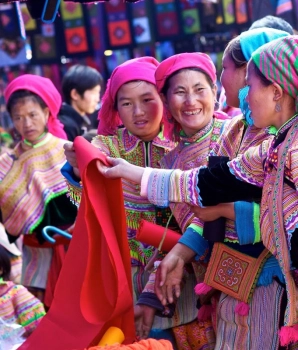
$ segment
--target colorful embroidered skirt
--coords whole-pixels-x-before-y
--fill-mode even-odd
[[[234,311],[239,301],[231,297],[224,293],[221,294],[217,310],[217,317],[216,350],[238,349],[245,350],[258,350],[262,349],[271,350],[275,350],[279,349],[279,341],[278,336],[281,313],[281,305],[285,290],[282,286],[275,281],[268,286],[262,286],[255,289],[251,302],[249,304],[250,308],[248,316],[241,316]]]

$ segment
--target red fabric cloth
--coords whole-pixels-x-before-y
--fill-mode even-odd
[[[153,246],[158,248],[163,238],[164,233],[166,228],[155,224],[145,220],[141,220],[139,228],[136,235],[136,239],[145,244]],[[182,238],[180,234],[170,229],[167,229],[166,235],[163,243],[161,247],[162,251],[168,252],[177,244],[179,239]]]
[[[60,94],[50,79],[35,75],[29,74],[25,74],[16,78],[9,83],[5,90],[4,95],[7,103],[12,93],[19,90],[27,90],[34,93],[40,97],[45,103],[49,107],[50,115],[48,121],[48,129],[50,133],[59,138],[63,139],[67,139],[67,137],[62,123],[58,120],[57,116],[60,109],[62,103],[62,99]]]
[[[130,256],[126,232],[126,220],[123,202],[123,195],[121,179],[113,180],[104,178],[98,171],[96,165],[96,160],[100,159],[104,162],[105,158],[102,153],[82,137],[77,137],[74,142],[79,167],[83,184],[83,194],[72,238],[57,283],[51,308],[36,330],[19,349],[24,350],[34,350],[38,349],[49,350],[71,350],[96,345],[108,328],[112,326],[120,328],[126,337],[124,343],[129,344],[133,342],[135,334],[133,308]]]
[[[44,303],[48,308],[51,306],[54,296],[55,287],[60,273],[61,271],[66,254],[66,246],[62,245],[54,245],[53,247],[52,245],[53,253],[53,254],[48,275],[45,293],[44,299]]]
[[[140,80],[148,82],[155,85],[155,76],[154,78],[155,71],[159,63],[154,57],[142,57],[129,60],[118,66],[114,70],[109,80],[108,81],[105,93],[102,99],[102,105],[97,118],[100,120],[98,128],[98,133],[102,135],[109,135],[114,134],[117,127],[122,124],[117,111],[114,107],[116,96],[119,89],[125,83],[136,80]]]

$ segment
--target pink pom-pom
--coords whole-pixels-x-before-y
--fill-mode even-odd
[[[212,289],[213,288],[208,285],[204,283],[200,283],[196,285],[194,289],[196,294],[199,295],[204,295],[211,291]]]
[[[235,310],[236,313],[242,316],[247,316],[249,312],[250,307],[249,306],[247,303],[243,302],[239,302],[236,307]]]
[[[198,311],[198,315],[197,316],[199,321],[207,321],[205,320],[211,319],[212,307],[212,305],[208,304],[210,305],[202,305]]]
[[[298,341],[298,325],[296,325],[289,327],[290,326],[286,326],[282,327],[279,333],[280,341],[281,346],[286,346],[290,344],[290,343],[294,343]]]

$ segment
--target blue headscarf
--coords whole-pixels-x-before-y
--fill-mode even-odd
[[[291,35],[284,31],[271,28],[263,27],[265,28],[258,28],[250,30],[244,32],[239,35],[240,44],[242,52],[248,63],[254,51],[265,44],[279,38]],[[246,86],[244,88],[239,90],[238,99],[239,97],[239,106],[242,112],[245,117],[246,121],[249,125],[253,125],[253,121],[251,117],[251,112],[247,103],[246,98],[250,87]]]

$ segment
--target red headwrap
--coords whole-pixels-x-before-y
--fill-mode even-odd
[[[155,79],[154,75],[159,63],[154,57],[142,57],[129,60],[115,68],[109,80],[108,81],[106,90],[102,100],[102,105],[98,115],[99,122],[98,133],[102,135],[110,135],[115,133],[117,126],[121,125],[122,123],[117,112],[114,107],[116,96],[119,89],[125,83],[135,80],[140,80],[155,84]]]
[[[167,79],[174,73],[182,69],[191,68],[197,68],[201,70],[207,74],[215,85],[216,83],[216,68],[209,56],[203,53],[183,53],[181,54],[177,54],[170,57],[161,62],[156,70],[155,76],[157,91],[158,89],[159,94],[163,88],[165,84]],[[164,133],[165,137],[171,140],[176,138],[174,133],[181,129],[180,125],[171,117],[167,116],[164,112]]]
[[[45,103],[49,109],[50,113],[48,121],[48,129],[50,133],[59,138],[63,139],[67,139],[67,137],[62,124],[57,118],[58,113],[62,102],[61,96],[60,94],[50,79],[35,75],[29,74],[19,76],[10,82],[5,90],[4,95],[7,103],[12,93],[19,90],[27,90],[34,93],[40,97]]]

